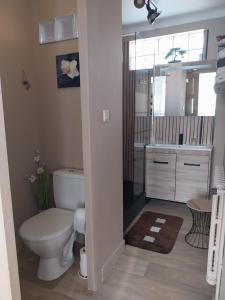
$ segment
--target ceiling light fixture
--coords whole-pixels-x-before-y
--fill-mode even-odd
[[[148,9],[148,14],[147,18],[150,24],[153,24],[158,16],[162,13],[160,12],[158,12],[158,8],[156,6],[152,1],[148,0],[146,5],[147,11]],[[152,4],[154,8],[151,8],[151,4]]]
[[[134,3],[135,7],[139,9],[144,7],[146,4],[146,8],[148,12],[147,18],[150,24],[153,24],[158,16],[162,13],[160,12],[159,12],[157,7],[156,6],[152,1],[148,0],[134,0]],[[152,5],[153,7],[150,6]]]

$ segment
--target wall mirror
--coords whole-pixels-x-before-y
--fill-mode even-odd
[[[157,117],[162,116],[215,116],[216,99],[216,95],[214,91],[214,83],[216,68],[216,61],[197,61],[199,62],[185,63],[172,63],[165,65],[156,65],[153,69],[137,70],[136,73],[135,108],[136,116],[150,116],[154,111],[153,115]]]
[[[154,94],[154,116],[215,116],[216,99],[216,95],[214,91],[214,86],[216,71],[216,64],[212,61],[200,61],[202,62],[188,63],[173,63],[163,66],[155,66],[155,87],[153,92]]]

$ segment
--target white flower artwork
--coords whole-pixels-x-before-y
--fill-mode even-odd
[[[64,76],[65,75],[69,77],[69,78],[74,79],[74,78],[79,76],[80,74],[77,68],[77,61],[75,60],[71,61],[71,62],[67,60],[62,60],[61,63],[61,70]]]
[[[79,60],[79,53],[70,53],[72,54],[68,54],[60,55],[56,56],[56,62],[57,78],[57,82],[58,88],[75,87],[79,87],[80,85],[80,81]]]

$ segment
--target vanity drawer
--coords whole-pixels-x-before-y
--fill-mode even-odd
[[[175,194],[175,180],[176,158],[176,154],[170,154],[146,152],[146,196],[152,198],[168,200],[174,200]]]
[[[210,158],[209,156],[191,155],[183,155],[177,154],[176,181],[176,192],[175,201],[182,202],[187,202],[189,199],[199,197],[208,197],[209,183],[209,164]]]

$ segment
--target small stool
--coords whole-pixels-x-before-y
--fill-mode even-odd
[[[211,200],[203,199],[190,199],[192,200],[188,200],[187,205],[192,215],[193,223],[192,221],[192,226],[190,230],[185,236],[185,241],[191,246],[197,248],[204,249],[208,249],[209,237],[210,230],[211,214],[212,201]]]

